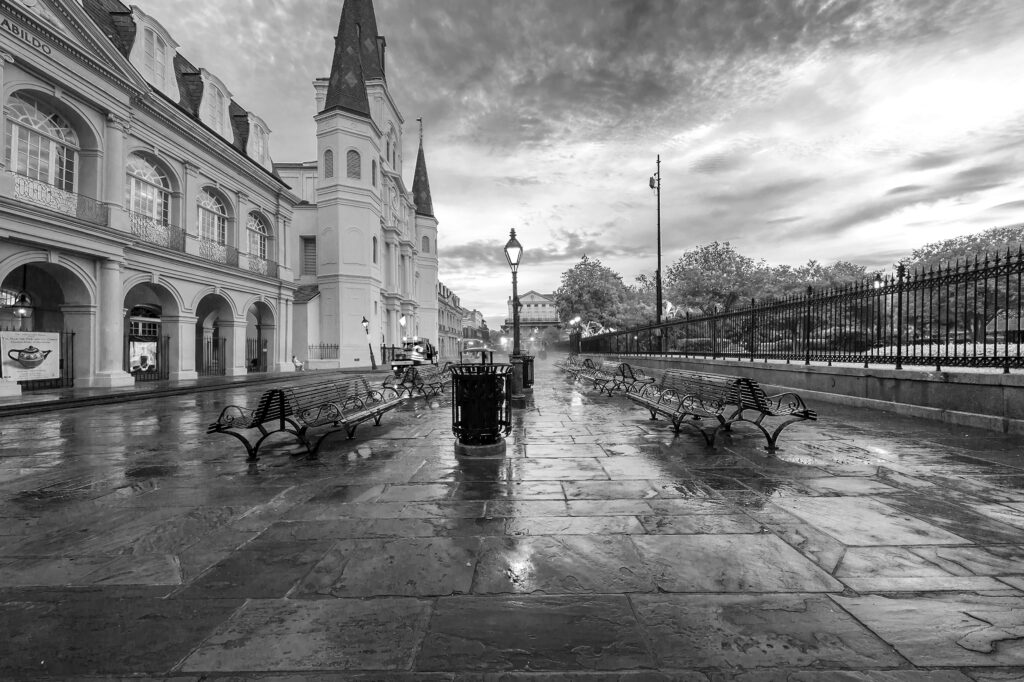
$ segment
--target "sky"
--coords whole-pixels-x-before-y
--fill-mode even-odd
[[[495,329],[505,318],[512,279],[502,251],[512,227],[524,247],[518,290],[551,293],[560,286],[562,274],[586,255],[619,273],[627,284],[657,268],[658,202],[648,183],[660,154],[662,270],[696,246],[727,240],[742,254],[775,265],[842,261],[885,270],[923,244],[1024,221],[1024,3],[1019,0],[374,0],[379,33],[387,39],[386,72],[389,89],[405,119],[403,175],[411,188],[418,146],[418,117],[424,118],[424,148],[439,237],[440,279]],[[184,57],[220,77],[240,105],[268,122],[274,161],[312,161],[315,157],[313,78],[328,76],[343,0],[135,0],[169,30]]]

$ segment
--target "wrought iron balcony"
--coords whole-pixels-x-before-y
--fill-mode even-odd
[[[149,215],[136,212],[129,211],[129,221],[132,234],[146,242],[181,252],[185,252],[185,230],[176,226],[165,224]]]
[[[91,198],[63,190],[53,185],[15,173],[8,171],[14,178],[14,186],[13,199],[42,207],[52,211],[100,225],[108,225],[108,210],[107,206]]]
[[[248,261],[248,266],[250,271],[259,274],[274,278],[279,278],[279,264],[274,261],[263,259],[250,255]]]
[[[197,241],[197,249],[196,254],[203,259],[215,262],[222,263],[238,268],[239,261],[237,248],[212,240],[200,237],[196,237],[188,235]]]

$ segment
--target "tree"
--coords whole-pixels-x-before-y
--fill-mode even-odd
[[[599,259],[591,259],[584,255],[576,265],[562,274],[561,285],[553,294],[560,319],[567,320],[579,316],[584,324],[593,321],[605,327],[623,328],[644,322],[643,311],[639,309],[639,292],[625,285],[618,273],[602,265]]]
[[[986,255],[994,256],[997,254],[1004,257],[1008,249],[1014,255],[1024,242],[1024,225],[1013,226],[993,228],[972,234],[927,244],[913,251],[910,257],[902,261],[909,269],[924,270],[952,265],[958,262],[973,261],[976,257],[983,260]]]
[[[763,292],[770,270],[763,260],[757,261],[738,253],[729,242],[714,242],[686,252],[668,268],[663,279],[664,298],[677,306],[692,308],[708,313],[730,309]]]

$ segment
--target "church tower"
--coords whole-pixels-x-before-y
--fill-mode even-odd
[[[419,250],[416,259],[416,270],[418,279],[417,296],[419,307],[419,317],[421,329],[432,330],[423,334],[433,337],[432,341],[439,346],[439,308],[437,287],[438,283],[438,222],[433,212],[432,203],[423,146],[423,119],[419,119],[420,126],[419,145],[412,190],[415,206],[415,226]]]
[[[414,324],[403,329],[398,320],[416,320],[417,305],[412,289],[415,277],[412,195],[401,182],[401,134],[403,119],[389,93],[385,77],[384,38],[378,35],[372,0],[344,0],[329,78],[316,80],[317,114],[316,262],[316,275],[319,303],[318,333],[313,333],[325,347],[338,346],[338,358],[311,359],[310,367],[357,366],[370,364],[370,348],[397,343],[403,333],[418,333]],[[366,331],[361,323],[364,318],[370,323]]]

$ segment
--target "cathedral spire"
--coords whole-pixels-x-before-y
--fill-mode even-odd
[[[367,80],[384,79],[382,52],[383,39],[378,36],[372,0],[345,0],[335,41],[335,48],[324,111],[339,108],[368,117],[370,116],[366,85]]]
[[[415,171],[414,175],[412,191],[416,208],[416,214],[426,216],[434,217],[431,197],[423,147],[423,127],[422,118],[417,118],[420,125],[420,141]]]

